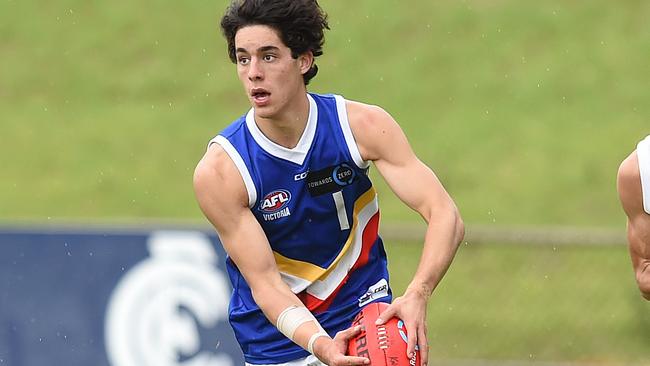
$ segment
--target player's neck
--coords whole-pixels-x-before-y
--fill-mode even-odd
[[[309,116],[310,108],[310,104],[306,93],[302,93],[291,99],[289,103],[272,116],[264,117],[255,114],[255,122],[262,133],[271,141],[279,145],[290,149],[296,147],[301,138],[306,127]]]

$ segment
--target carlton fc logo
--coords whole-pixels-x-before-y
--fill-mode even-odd
[[[105,325],[106,350],[111,366],[234,366],[235,362],[230,354],[224,352],[224,348],[206,347],[201,336],[202,330],[215,328],[219,324],[226,325],[228,313],[227,309],[230,290],[223,273],[216,268],[217,254],[209,238],[201,232],[181,231],[160,231],[152,234],[148,242],[150,257],[137,264],[126,273],[112,293],[108,304]]]
[[[264,196],[260,204],[260,210],[262,211],[262,215],[265,221],[272,221],[280,218],[289,216],[291,213],[288,204],[291,199],[291,195],[289,191],[282,189],[276,190]]]

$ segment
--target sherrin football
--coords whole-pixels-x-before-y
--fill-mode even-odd
[[[348,344],[348,355],[366,357],[370,359],[370,365],[375,366],[420,366],[420,353],[418,350],[412,359],[407,358],[407,333],[406,328],[401,320],[397,318],[392,318],[382,325],[376,325],[375,322],[379,316],[390,304],[379,302],[367,305],[362,309],[353,321],[352,326],[361,326],[361,332],[355,337],[351,339]]]

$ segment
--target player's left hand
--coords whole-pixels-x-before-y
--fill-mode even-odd
[[[397,317],[403,321],[408,334],[407,355],[411,359],[417,347],[420,352],[420,358],[423,366],[428,365],[428,353],[427,330],[426,319],[427,303],[428,297],[417,291],[411,291],[407,289],[404,295],[395,299],[392,304],[381,313],[376,324],[383,324],[393,317]]]
[[[314,355],[325,364],[331,366],[341,366],[364,365],[370,364],[370,360],[366,357],[350,356],[346,355],[349,340],[361,333],[361,326],[356,326],[338,332],[332,340],[326,337],[318,338],[314,346]]]

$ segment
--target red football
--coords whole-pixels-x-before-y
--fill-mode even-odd
[[[412,359],[407,358],[407,333],[406,328],[401,320],[397,318],[392,318],[382,325],[376,326],[375,322],[383,310],[387,308],[389,304],[380,302],[378,303],[372,303],[363,308],[353,321],[352,326],[360,325],[362,328],[360,334],[350,340],[348,344],[348,355],[366,357],[370,359],[370,365],[375,366],[420,366],[420,353],[418,350]]]

